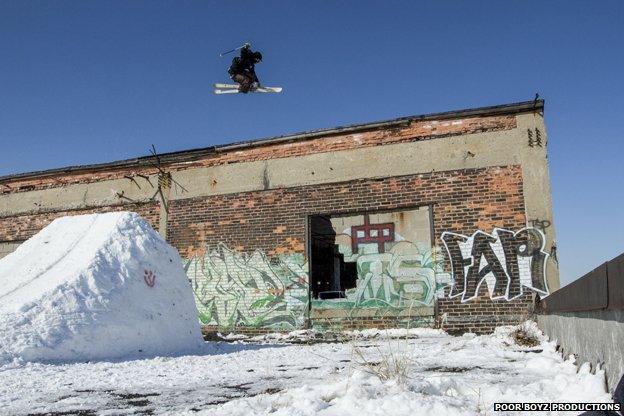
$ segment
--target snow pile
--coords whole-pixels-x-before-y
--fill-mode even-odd
[[[203,343],[193,296],[178,253],[136,213],[122,212],[58,218],[0,262],[0,360],[22,359],[28,361],[72,361],[177,354],[197,351]]]

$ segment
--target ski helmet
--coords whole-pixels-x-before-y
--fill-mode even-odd
[[[253,54],[255,62],[261,62],[262,60],[262,54],[259,52],[254,52],[254,54]]]

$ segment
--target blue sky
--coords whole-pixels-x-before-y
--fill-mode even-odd
[[[528,100],[538,91],[545,100],[555,221],[563,285],[624,250],[623,134],[624,126],[624,1],[325,1],[311,2],[278,1],[236,2],[188,1],[0,1],[0,175],[72,165],[94,163],[146,155],[152,143],[162,152],[411,115]],[[226,70],[231,57],[219,58],[218,53],[249,41],[265,55],[257,71],[264,84],[285,87],[282,95],[213,96],[211,83],[228,81]]]

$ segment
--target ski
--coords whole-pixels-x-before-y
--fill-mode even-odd
[[[250,93],[278,93],[282,92],[282,87],[259,87],[248,92]],[[214,94],[226,94],[241,93],[238,89],[238,85],[234,86],[225,88],[219,88],[215,87]]]
[[[240,85],[236,84],[217,83],[214,84],[215,89],[227,89],[234,88],[238,89]]]
[[[271,93],[278,93],[282,92],[282,87],[268,87],[262,86],[252,90],[251,92]]]
[[[214,92],[216,94],[236,94],[241,93],[237,90],[239,89],[215,89]]]

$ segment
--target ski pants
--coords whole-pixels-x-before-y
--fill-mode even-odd
[[[251,88],[252,84],[254,80],[252,76],[243,74],[235,74],[233,75],[232,75],[231,79],[239,84],[240,84],[239,91],[245,93],[249,92]]]

